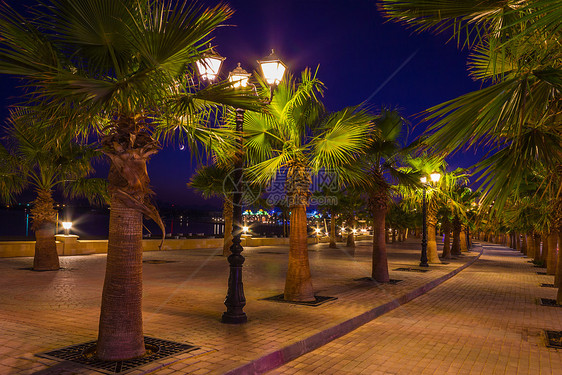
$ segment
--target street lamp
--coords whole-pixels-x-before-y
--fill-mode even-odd
[[[422,248],[420,262],[420,267],[428,267],[427,246],[427,206],[426,197],[427,177],[424,176],[419,179],[422,184],[423,188],[422,214]],[[432,183],[437,183],[441,177],[440,173],[434,171],[430,174],[430,178]]]
[[[62,224],[64,231],[64,232],[67,237],[69,234],[69,232],[72,226],[72,222],[62,222]]]
[[[224,303],[228,310],[222,314],[221,322],[231,324],[239,324],[247,322],[247,317],[243,309],[246,303],[242,280],[242,266],[245,260],[241,253],[243,249],[241,242],[241,236],[244,228],[242,210],[244,154],[242,137],[244,116],[245,110],[237,107],[235,119],[236,130],[240,135],[238,142],[238,151],[234,164],[233,178],[235,183],[234,191],[232,195],[233,209],[233,221],[231,253],[228,257],[230,268],[227,296]],[[264,103],[269,104],[272,100],[274,88],[283,78],[286,66],[275,54],[273,50],[271,54],[265,58],[258,61],[266,81],[271,87],[271,93],[269,99]],[[244,70],[239,63],[237,67],[229,75],[229,79],[234,88],[242,88],[248,85],[251,74]],[[211,75],[203,68],[216,66],[218,60],[197,64],[201,79],[210,79]],[[214,78],[219,73],[213,70]],[[221,63],[225,59],[218,57]]]

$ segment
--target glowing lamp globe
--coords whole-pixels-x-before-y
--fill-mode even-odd
[[[427,178],[424,176],[420,178],[420,182],[423,184],[427,183]]]
[[[196,61],[196,65],[199,75],[202,80],[214,81],[217,77],[219,73],[222,63],[226,58],[221,56],[215,52],[210,45],[208,51],[202,54],[202,58]]]
[[[437,182],[439,181],[441,176],[439,172],[432,172],[430,175],[431,181],[433,182]]]
[[[72,225],[72,222],[62,222],[63,229],[67,230],[71,229]]]
[[[260,65],[262,72],[264,78],[269,85],[278,85],[282,80],[286,69],[286,65],[277,57],[273,49],[270,54],[270,55],[258,61]]]
[[[238,63],[238,65],[229,75],[229,81],[232,82],[234,87],[236,88],[243,87],[247,86],[251,74],[242,68],[240,63]]]

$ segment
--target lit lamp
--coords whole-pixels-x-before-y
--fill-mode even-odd
[[[62,222],[62,224],[64,231],[65,235],[69,236],[69,232],[72,226],[72,222]]]
[[[212,48],[210,43],[208,51],[202,54],[202,58],[196,61],[196,65],[200,78],[205,81],[214,81],[217,77],[219,73],[222,63],[226,58],[221,56],[212,49]]]
[[[238,65],[229,75],[229,81],[233,83],[233,87],[238,88],[242,87],[246,87],[248,84],[251,74],[242,68],[240,63],[238,63]]]
[[[427,251],[427,206],[426,197],[427,177],[424,176],[419,179],[422,184],[423,188],[422,213],[422,248],[420,262],[420,266],[425,267],[429,266],[428,262]],[[437,183],[441,177],[440,173],[435,171],[430,174],[430,178],[432,183]]]
[[[282,80],[284,73],[286,69],[286,65],[278,58],[273,49],[272,48],[270,55],[257,62],[260,64],[263,76],[266,80],[268,84],[274,86],[279,84]]]
[[[242,230],[243,230],[244,235],[246,235],[249,230],[249,227],[247,226],[243,226]]]

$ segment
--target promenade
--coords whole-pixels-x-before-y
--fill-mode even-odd
[[[338,298],[315,307],[262,300],[283,292],[288,247],[266,246],[246,249],[243,279],[247,303],[245,308],[249,321],[243,325],[220,324],[228,274],[228,264],[220,254],[223,249],[145,252],[144,279],[144,327],[146,336],[195,345],[198,349],[143,365],[128,374],[248,374],[269,372],[273,374],[397,374],[448,373],[557,374],[562,370],[562,352],[544,346],[541,329],[560,330],[562,326],[562,309],[535,305],[536,297],[555,298],[555,288],[539,288],[539,283],[552,282],[552,276],[542,276],[518,253],[507,248],[484,246],[484,254],[478,259],[482,246],[477,244],[471,252],[446,264],[432,265],[426,273],[393,271],[397,268],[419,268],[419,239],[389,246],[390,277],[401,282],[383,285],[360,279],[370,275],[370,242],[359,242],[354,252],[340,244],[340,249],[330,249],[324,244],[310,245],[310,261],[316,295]],[[73,364],[40,357],[36,354],[96,339],[106,255],[60,257],[63,270],[55,272],[31,272],[31,258],[0,258],[0,374],[100,374],[93,370]],[[351,334],[343,335],[363,325]]]

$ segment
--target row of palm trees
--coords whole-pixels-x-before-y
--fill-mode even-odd
[[[298,79],[290,76],[278,86],[270,105],[251,89],[234,89],[228,81],[201,88],[195,84],[194,62],[202,55],[213,30],[233,14],[226,4],[206,9],[191,1],[85,0],[48,0],[23,16],[4,3],[0,4],[0,73],[20,76],[26,88],[21,110],[12,118],[46,141],[41,147],[54,155],[68,155],[63,141],[92,139],[110,165],[107,187],[110,215],[108,253],[96,354],[102,360],[135,358],[145,353],[142,322],[142,215],[163,225],[152,201],[146,163],[161,148],[160,141],[179,140],[194,152],[201,147],[211,154],[218,168],[232,163],[239,135],[232,131],[233,107],[246,110],[244,140],[247,179],[262,187],[283,175],[289,204],[291,232],[289,262],[284,294],[287,300],[307,301],[315,298],[308,263],[306,213],[311,177],[317,173],[333,174],[342,189],[360,188],[368,200],[374,225],[372,278],[380,282],[388,282],[384,226],[386,213],[393,192],[401,194],[405,201],[420,194],[419,176],[437,170],[446,171],[441,157],[408,158],[423,142],[402,147],[399,140],[406,124],[397,112],[383,110],[377,116],[360,107],[350,107],[331,114],[322,106],[323,84],[311,70],[305,70]],[[465,26],[477,28],[477,37],[472,69],[476,77],[493,80],[486,88],[428,110],[427,120],[436,120],[431,137],[422,144],[432,146],[431,155],[448,153],[465,144],[478,145],[484,138],[496,148],[494,155],[480,165],[485,177],[484,207],[494,199],[493,212],[499,212],[510,198],[516,203],[522,198],[521,189],[529,171],[545,177],[540,187],[556,202],[560,202],[560,80],[556,38],[551,22],[541,22],[560,12],[547,7],[554,1],[542,0],[507,8],[503,2],[472,3],[481,13],[455,5],[454,1],[438,2],[441,7],[451,6],[451,11],[434,10],[427,2],[381,1],[382,10],[391,17],[441,31],[453,29],[454,35]],[[446,207],[456,229],[467,214],[462,204],[464,171],[443,179],[439,187],[429,188],[429,261],[438,262],[434,228],[439,207]],[[36,207],[37,223],[41,215],[49,217],[49,195],[40,187]],[[87,164],[80,173],[60,180],[81,180],[89,172]],[[14,173],[3,173],[14,178],[5,185],[19,186]],[[543,44],[533,53],[530,49],[537,40]],[[261,96],[269,91],[259,81]],[[42,165],[31,168],[37,174]]]

